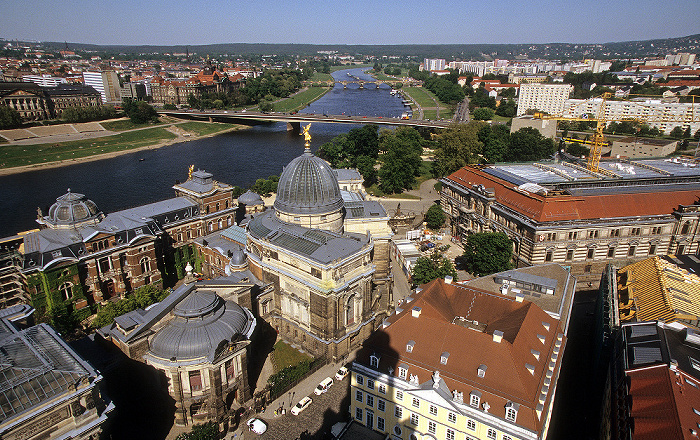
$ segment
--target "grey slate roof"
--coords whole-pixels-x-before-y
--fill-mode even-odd
[[[205,194],[214,190],[215,186],[212,174],[202,170],[198,170],[192,173],[192,178],[182,183],[175,185],[174,188],[184,189],[190,191],[200,194]],[[221,188],[227,188],[230,186],[217,181],[216,184]]]
[[[378,218],[387,217],[387,213],[381,204],[376,201],[363,201],[346,203],[346,219]]]
[[[329,264],[335,260],[347,258],[361,251],[363,247],[370,243],[370,237],[366,235],[350,233],[338,233],[317,229],[311,229],[292,224],[282,222],[276,217],[275,212],[271,210],[254,218],[248,225],[249,233],[255,238],[268,240],[275,245],[322,264]]]

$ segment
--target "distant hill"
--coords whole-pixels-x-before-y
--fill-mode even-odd
[[[324,45],[302,44],[263,44],[235,43],[185,46],[153,46],[99,45],[79,43],[67,43],[71,49],[95,52],[116,57],[120,54],[133,55],[185,53],[187,49],[190,54],[205,55],[312,55],[322,51],[335,51],[339,53],[373,55],[430,57],[467,60],[534,58],[575,60],[589,58],[609,59],[613,58],[622,59],[661,56],[675,52],[700,53],[700,33],[690,36],[640,41],[615,42],[599,44],[554,43],[546,44],[468,44],[412,45]],[[66,42],[42,42],[43,46],[56,50],[62,49],[66,46]]]

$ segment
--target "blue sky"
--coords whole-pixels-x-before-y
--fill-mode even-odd
[[[158,45],[230,43],[401,44],[540,43],[559,42],[596,43],[676,37],[700,33],[700,0],[672,0],[668,2],[645,0],[565,0],[497,1],[404,0],[400,2],[384,2],[379,0],[293,1],[154,0],[91,0],[0,0],[0,38],[108,44],[147,44]]]

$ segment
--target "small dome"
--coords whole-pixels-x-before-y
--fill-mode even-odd
[[[276,199],[274,205],[276,210],[289,214],[304,214],[311,215],[326,214],[339,211],[343,206],[343,201],[337,179],[331,167],[323,160],[313,155],[308,148],[303,154],[292,160],[284,169],[279,179]]]
[[[238,197],[238,203],[243,205],[250,206],[259,205],[264,203],[260,195],[249,190],[245,192],[245,193]]]
[[[236,267],[246,266],[247,259],[246,255],[244,251],[240,246],[238,249],[233,251],[230,260],[230,265]]]
[[[57,198],[55,202],[50,208],[47,216],[40,221],[50,227],[59,228],[75,227],[86,224],[95,224],[103,218],[103,214],[99,210],[94,202],[86,198],[83,194],[73,193],[69,191],[62,196]]]
[[[217,348],[222,344],[232,342],[246,335],[254,324],[251,317],[237,304],[231,301],[225,301],[215,293],[211,291],[196,290],[186,297],[175,307],[174,312],[175,317],[157,332],[153,337],[150,343],[150,350],[153,355],[165,359],[179,361],[204,357],[211,359],[215,357]]]

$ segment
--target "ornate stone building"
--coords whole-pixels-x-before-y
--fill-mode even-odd
[[[100,93],[92,87],[79,84],[61,84],[55,87],[50,87],[43,89],[47,98],[49,113],[53,118],[60,118],[65,109],[71,107],[81,108],[88,107],[94,107],[102,105],[102,101]]]
[[[151,91],[154,103],[159,104],[188,104],[187,98],[190,94],[199,99],[205,93],[227,93],[241,86],[243,79],[242,75],[236,75],[231,77],[215,68],[209,63],[196,75],[186,79],[167,79],[159,77],[155,77],[151,82]]]
[[[14,82],[0,82],[0,104],[16,110],[19,114],[23,121],[42,120],[50,117],[45,95],[41,87],[34,83]]]
[[[465,167],[442,180],[441,205],[449,217],[453,236],[460,240],[466,240],[469,234],[484,232],[505,232],[513,242],[515,261],[518,267],[554,262],[569,267],[581,282],[598,283],[606,264],[611,263],[621,266],[655,255],[672,254],[678,255],[697,254],[700,250],[698,234],[700,211],[700,169],[696,161],[676,158],[667,160],[613,161],[601,162],[601,173],[592,173],[577,165],[566,163],[515,164]]]
[[[311,153],[307,143],[306,151],[285,167],[280,177],[274,208],[256,216],[248,223],[246,251],[249,269],[255,277],[274,286],[274,292],[258,297],[260,315],[276,328],[282,338],[315,355],[335,359],[346,355],[355,348],[376,328],[388,307],[391,290],[388,280],[390,231],[387,215],[381,205],[341,191],[335,174],[328,164]]]
[[[249,309],[251,290],[248,284],[234,282],[228,283],[206,282],[183,285],[167,296],[165,300],[145,310],[138,310],[116,317],[115,323],[98,330],[102,336],[116,345],[131,358],[154,367],[157,379],[162,381],[175,401],[175,423],[182,425],[215,421],[221,430],[227,429],[229,418],[229,410],[233,404],[241,405],[252,397],[248,377],[248,346],[256,326],[256,321]]]

